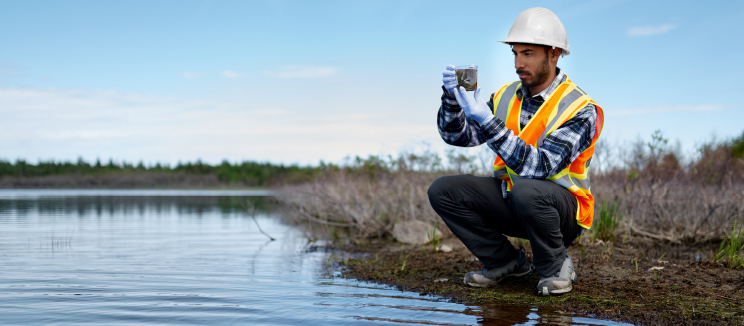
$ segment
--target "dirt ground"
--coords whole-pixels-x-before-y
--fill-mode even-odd
[[[482,264],[462,245],[452,245],[452,252],[444,252],[432,246],[405,246],[388,243],[372,243],[334,246],[334,250],[343,250],[347,257],[337,261],[346,277],[391,285],[403,290],[442,296],[456,302],[484,305],[493,304],[525,305],[560,311],[567,311],[602,319],[620,321],[641,325],[744,325],[744,270],[733,270],[711,262],[709,258],[716,248],[711,246],[675,247],[634,239],[624,244],[583,241],[568,248],[579,277],[571,293],[555,297],[541,297],[536,295],[536,286],[540,276],[534,274],[528,277],[507,279],[491,288],[471,288],[462,283],[465,272],[482,269]],[[527,248],[528,258],[532,252]]]

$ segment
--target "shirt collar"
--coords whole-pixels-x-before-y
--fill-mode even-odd
[[[553,81],[546,89],[539,93],[535,95],[531,96],[531,98],[536,98],[539,96],[543,101],[547,99],[557,87],[559,85],[565,80],[565,75],[560,68],[556,67],[557,75]],[[529,91],[526,86],[522,85],[519,90],[522,93],[518,95],[522,98],[524,93],[528,95]]]

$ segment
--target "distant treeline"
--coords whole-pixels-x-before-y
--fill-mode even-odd
[[[240,184],[250,186],[264,186],[273,184],[294,183],[306,181],[314,178],[320,169],[319,167],[265,163],[247,161],[233,164],[227,161],[214,165],[199,161],[193,162],[179,163],[172,167],[166,164],[157,163],[153,166],[146,166],[141,162],[136,164],[125,162],[118,163],[110,159],[106,164],[98,160],[94,163],[90,163],[80,158],[76,162],[66,161],[40,161],[36,164],[29,163],[24,160],[17,160],[13,162],[0,159],[0,177],[31,178],[53,176],[89,176],[115,174],[121,175],[150,173],[154,174],[177,173],[192,175],[214,175],[220,183]]]
[[[147,166],[142,163],[117,162],[111,159],[104,163],[97,159],[95,163],[87,162],[81,158],[76,161],[40,161],[34,165],[22,160],[12,162],[0,159],[0,188],[89,188],[178,187],[268,187],[319,181],[339,173],[355,178],[383,179],[403,173],[420,173],[431,179],[432,175],[460,174],[491,175],[494,153],[484,145],[474,151],[450,146],[442,156],[428,147],[411,152],[402,152],[395,156],[348,157],[339,164],[321,162],[316,166],[289,165],[250,161],[231,163],[226,160],[215,166],[201,161],[178,163],[174,166],[158,163],[153,166]],[[611,144],[601,141],[597,146],[592,163],[593,178],[614,178],[613,184],[630,182],[637,179],[653,182],[674,179],[691,180],[699,183],[721,185],[725,182],[744,182],[744,134],[730,139],[714,141],[700,145],[695,156],[683,155],[678,147],[671,146],[660,131],[656,131],[648,142],[639,140],[631,144]]]

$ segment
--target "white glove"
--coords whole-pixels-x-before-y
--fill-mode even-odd
[[[464,87],[455,88],[455,94],[458,104],[465,111],[466,116],[476,121],[482,126],[488,123],[494,116],[486,102],[480,96],[481,88],[477,88],[474,93],[473,99],[468,99],[466,91]]]
[[[455,65],[448,65],[442,74],[443,76],[443,83],[446,90],[451,94],[455,94],[455,88],[457,88],[457,81],[455,69]]]

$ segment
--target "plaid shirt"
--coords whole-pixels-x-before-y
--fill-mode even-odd
[[[442,104],[438,114],[438,127],[440,135],[447,144],[463,147],[477,146],[485,143],[516,173],[524,178],[537,179],[545,179],[556,174],[564,169],[582,152],[590,146],[596,127],[597,112],[595,106],[590,103],[543,140],[543,144],[539,149],[527,144],[507,128],[502,120],[494,118],[482,126],[467,117],[459,106],[453,94],[449,94],[443,86]],[[522,110],[519,123],[523,127],[528,123],[542,104],[557,87],[567,79],[564,73],[557,67],[557,75],[552,84],[539,94],[525,98],[525,94],[529,94],[529,90],[524,85],[517,90],[517,95],[522,101]],[[493,93],[487,103],[493,111]],[[502,185],[502,193],[507,197],[505,181]]]

